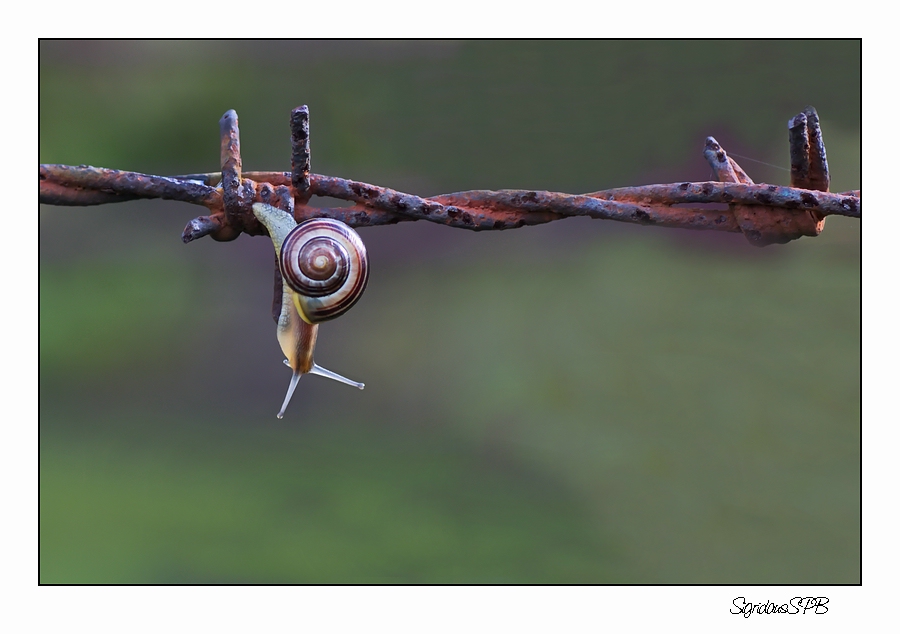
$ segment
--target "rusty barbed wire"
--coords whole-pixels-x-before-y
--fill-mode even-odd
[[[820,235],[828,214],[861,219],[861,191],[829,193],[830,176],[818,116],[810,106],[788,122],[791,165],[791,187],[755,183],[713,137],[707,137],[704,153],[718,180],[616,188],[579,195],[544,191],[514,190],[474,190],[424,198],[371,184],[310,173],[309,110],[302,105],[291,112],[292,172],[242,172],[237,114],[231,109],[220,120],[221,172],[166,177],[97,167],[43,164],[39,166],[40,202],[53,205],[88,206],[146,198],[177,200],[207,207],[211,213],[190,220],[181,235],[185,244],[207,235],[218,241],[231,241],[243,233],[266,236],[267,232],[252,213],[252,204],[260,201],[292,213],[297,222],[320,217],[335,218],[355,228],[423,220],[471,230],[505,230],[579,216],[674,228],[740,232],[755,246],[789,242],[800,237]],[[313,195],[356,203],[352,207],[320,208],[307,204]],[[692,203],[719,203],[721,208],[683,206]]]

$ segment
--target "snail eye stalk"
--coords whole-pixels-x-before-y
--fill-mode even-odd
[[[329,378],[344,384],[355,387],[361,390],[365,387],[364,383],[353,381],[336,373],[314,364],[309,373]]]

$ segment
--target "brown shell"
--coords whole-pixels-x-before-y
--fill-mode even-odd
[[[298,302],[305,318],[311,323],[318,323],[336,318],[351,308],[362,295],[368,281],[368,261],[365,247],[357,233],[347,225],[337,220],[323,218],[310,220],[300,224],[289,233],[282,246],[279,261],[279,266],[285,282],[298,296]]]

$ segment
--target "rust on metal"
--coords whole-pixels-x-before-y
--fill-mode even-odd
[[[818,115],[814,107],[809,106],[789,121],[789,140],[791,171],[791,187],[828,192],[830,184],[830,177]],[[823,231],[825,223],[825,215],[818,210],[810,210],[803,220],[804,227],[809,231],[806,235],[818,235]]]
[[[44,188],[53,183],[64,186],[69,189],[120,195],[116,201],[144,198],[158,198],[176,200],[206,206],[210,208],[221,207],[221,191],[196,181],[185,181],[177,178],[151,175],[89,166],[41,165],[39,169],[39,181],[41,189],[41,202],[44,202]]]
[[[225,211],[229,221],[234,222],[240,214],[241,200],[241,177],[242,163],[240,153],[240,145],[238,119],[235,110],[228,110],[220,120],[221,148],[221,163],[222,175],[221,182]]]
[[[808,153],[809,157],[809,181],[804,188],[822,191],[829,191],[830,177],[824,145],[818,115],[814,107],[809,106],[804,111],[807,122],[809,149]]]
[[[89,206],[140,199],[138,195],[119,194],[109,191],[86,189],[82,189],[72,186],[68,186],[46,179],[44,172],[39,172],[40,190],[40,202],[61,206]]]
[[[295,194],[299,202],[307,203],[311,195],[310,188],[310,168],[309,127],[309,114],[307,105],[303,105],[292,111],[290,120],[292,152],[292,174],[291,183],[294,188]]]
[[[731,203],[729,207],[735,218],[741,231],[752,245],[760,247],[778,243],[785,243],[803,236],[815,236],[821,232],[816,230],[816,223],[809,212],[805,214],[769,206]],[[724,150],[713,137],[708,137],[704,154],[719,180],[723,182],[733,182],[751,185],[753,181]]]
[[[209,216],[200,216],[190,221],[186,226],[182,234],[182,239],[184,243],[188,243],[192,241],[221,230],[225,223],[224,214],[216,214]]]
[[[830,185],[830,175],[817,111],[810,105],[804,111],[807,122],[807,134],[809,146],[808,154],[809,158],[808,181],[803,184],[808,189],[823,191],[829,191]],[[814,225],[817,236],[824,229],[825,221],[825,216],[816,211],[811,211],[809,215]]]
[[[810,161],[809,151],[810,151],[806,113],[800,113],[789,121],[789,145],[791,169],[791,182],[792,186],[806,189],[810,189],[810,177],[809,173]]]
[[[220,120],[222,172],[165,177],[85,166],[39,165],[40,203],[59,205],[84,206],[148,198],[172,199],[204,206],[210,213],[190,220],[181,237],[186,243],[208,235],[218,241],[233,240],[241,234],[266,235],[266,230],[252,213],[252,203],[264,202],[292,213],[298,222],[317,217],[334,218],[356,228],[422,220],[470,230],[505,230],[579,216],[664,227],[743,233],[750,243],[758,247],[821,234],[825,217],[832,214],[861,219],[861,194],[859,190],[837,194],[828,192],[829,172],[817,114],[811,106],[789,121],[791,187],[755,183],[714,138],[708,137],[704,153],[718,180],[617,188],[578,195],[557,192],[518,190],[474,190],[424,198],[376,185],[310,173],[309,110],[303,105],[291,112],[292,159],[290,172],[244,172],[242,168],[237,114],[231,109]],[[354,203],[352,207],[321,208],[308,205],[311,196],[334,198]],[[692,203],[720,203],[723,209],[684,206]]]

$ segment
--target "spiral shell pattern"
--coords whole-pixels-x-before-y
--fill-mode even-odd
[[[297,300],[307,321],[311,323],[318,323],[336,318],[351,308],[362,295],[368,281],[368,261],[365,246],[357,233],[344,223],[331,219],[313,219],[299,224],[288,234],[281,248],[279,263],[285,283],[299,296]]]

